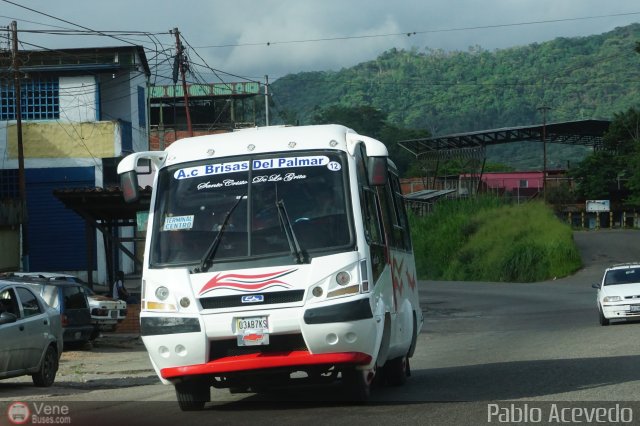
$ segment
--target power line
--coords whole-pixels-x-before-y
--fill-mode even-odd
[[[258,81],[252,80],[248,78],[240,76],[216,69],[210,66],[204,59],[190,44],[182,34],[182,38],[185,42],[196,55],[204,64],[204,65],[191,62],[192,66],[193,65],[201,66],[211,71],[222,83],[227,84],[218,74],[221,73],[232,77],[239,78],[243,80],[246,80],[251,82],[260,84]],[[227,89],[231,90],[231,87],[227,85]]]
[[[104,36],[110,37],[128,44],[133,44],[133,43],[115,36],[109,35],[99,31],[93,30],[84,26],[54,16],[19,4],[9,0],[0,0],[4,2],[30,11],[53,19],[75,26],[81,28],[85,30],[91,31]]]
[[[368,34],[357,36],[344,36],[330,37],[311,39],[289,40],[258,42],[254,42],[231,44],[197,46],[197,48],[223,48],[253,46],[270,46],[278,44],[289,44],[352,40],[404,36],[409,37],[422,34],[467,31],[474,30],[512,27],[565,22],[627,16],[640,15],[640,12],[627,12],[625,13],[611,14],[572,18],[565,18],[549,20],[529,21],[514,23],[451,28],[414,31],[380,34]]]

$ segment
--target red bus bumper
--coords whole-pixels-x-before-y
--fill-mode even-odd
[[[165,368],[161,370],[162,379],[169,379],[187,376],[219,374],[243,371],[285,367],[290,367],[316,365],[333,365],[342,364],[365,365],[370,363],[373,358],[369,355],[357,352],[330,353],[324,354],[312,354],[307,351],[294,351],[289,352],[266,354],[251,354],[221,358],[204,364]]]

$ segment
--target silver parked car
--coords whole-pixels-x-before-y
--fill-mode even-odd
[[[30,286],[15,282],[0,280],[0,379],[27,375],[31,375],[34,385],[44,387],[51,386],[54,382],[63,348],[63,334],[60,315],[58,311],[48,306],[40,296]]]

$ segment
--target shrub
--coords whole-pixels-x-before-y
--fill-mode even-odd
[[[480,197],[473,200],[447,201],[438,205],[432,214],[422,218],[412,217],[414,249],[418,274],[423,279],[434,279],[478,281],[533,282],[567,275],[576,271],[581,265],[579,253],[574,243],[571,229],[556,218],[551,209],[539,201],[516,205],[508,205],[493,197]]]

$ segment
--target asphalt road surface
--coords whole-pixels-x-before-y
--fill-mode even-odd
[[[574,233],[585,266],[573,276],[539,283],[521,284],[420,281],[421,301],[426,320],[412,364],[412,375],[405,386],[394,388],[381,387],[373,389],[371,402],[359,406],[338,397],[335,387],[309,388],[274,395],[232,394],[225,390],[213,390],[211,403],[202,412],[184,413],[179,410],[172,387],[160,385],[151,370],[143,348],[134,342],[117,347],[98,347],[84,355],[76,353],[74,362],[67,361],[52,388],[41,390],[30,385],[28,379],[0,381],[0,425],[4,424],[4,409],[13,401],[25,401],[35,408],[45,404],[68,407],[72,424],[155,424],[272,424],[276,425],[321,424],[377,425],[416,424],[453,425],[598,423],[640,424],[640,322],[616,323],[604,328],[598,324],[593,283],[598,281],[604,268],[610,264],[640,260],[640,235],[639,231],[601,230]],[[100,371],[101,365],[107,371],[91,374],[87,369]]]

